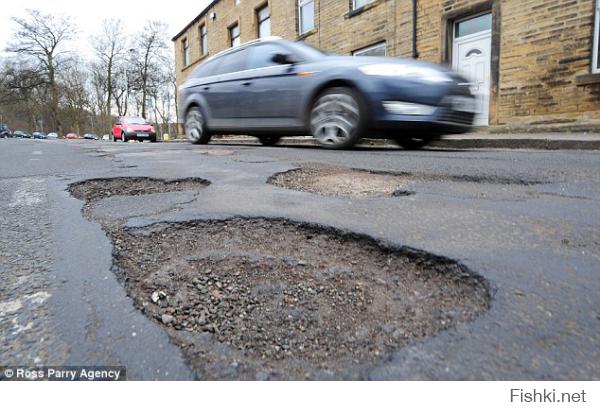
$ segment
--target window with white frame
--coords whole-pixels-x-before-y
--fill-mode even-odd
[[[298,3],[299,29],[299,34],[301,35],[315,28],[314,19],[314,0],[299,0]]]
[[[206,24],[202,24],[200,27],[199,31],[200,37],[200,55],[204,55],[208,53],[207,36],[207,31]]]
[[[365,6],[370,3],[374,2],[376,0],[353,0],[352,3],[352,9],[355,10]]]
[[[270,36],[271,34],[270,14],[268,5],[256,10],[257,15],[258,27],[258,37],[261,38]]]
[[[386,56],[386,42],[382,42],[357,50],[352,53],[355,56]]]
[[[595,18],[593,38],[593,42],[592,73],[600,73],[600,0],[596,0]]]
[[[184,67],[190,64],[190,56],[189,43],[187,38],[186,38],[182,41],[183,61],[183,65]]]
[[[240,31],[239,24],[235,24],[229,28],[230,36],[230,41],[231,47],[234,47],[240,45]]]

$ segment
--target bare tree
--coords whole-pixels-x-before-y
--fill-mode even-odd
[[[112,101],[118,91],[116,89],[116,79],[119,64],[124,57],[126,50],[127,38],[122,29],[123,21],[116,19],[103,20],[102,26],[103,30],[99,35],[93,36],[91,40],[97,61],[97,68],[103,72],[102,77],[104,81],[105,97],[105,106],[103,111],[106,117],[107,126],[111,119],[112,105]],[[96,80],[101,80],[97,76]]]
[[[137,79],[136,77],[137,87],[141,93],[139,97],[141,108],[141,116],[145,118],[147,113],[147,102],[149,95],[149,89],[153,87],[154,75],[160,70],[160,66],[164,61],[164,56],[167,50],[166,36],[167,27],[165,23],[158,21],[149,21],[145,26],[141,33],[138,34],[134,49],[134,58],[133,62],[136,68]]]
[[[13,34],[13,38],[7,49],[7,51],[30,57],[38,63],[48,81],[50,92],[50,108],[54,129],[61,133],[61,123],[59,115],[59,92],[57,82],[57,78],[61,65],[61,56],[68,51],[62,49],[66,42],[71,39],[73,32],[73,25],[68,17],[59,17],[42,13],[37,10],[28,9],[24,18],[13,17],[13,21],[17,23],[17,31]]]

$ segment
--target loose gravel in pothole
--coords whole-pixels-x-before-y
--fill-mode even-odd
[[[209,182],[206,180],[198,178],[190,178],[174,180],[166,180],[143,177],[118,177],[114,178],[104,178],[88,180],[73,184],[68,187],[73,197],[90,202],[113,196],[134,196],[158,193],[194,190],[208,186]]]
[[[199,378],[208,379],[347,379],[366,378],[368,369],[405,345],[428,338],[459,323],[472,320],[488,308],[489,296],[484,280],[454,262],[422,253],[382,247],[373,240],[328,229],[276,220],[233,220],[158,225],[138,231],[113,230],[110,234],[114,241],[117,270],[129,293],[146,314],[167,327],[175,342],[181,346]]]
[[[410,184],[426,182],[445,181],[467,183],[529,185],[540,184],[543,182],[498,176],[443,175],[439,174],[417,173],[391,173],[320,165],[316,164],[308,164],[303,167],[276,174],[269,178],[268,183],[284,188],[330,196],[341,196],[362,198],[367,197],[376,197],[405,196],[415,194],[410,188]]]
[[[411,181],[405,176],[399,176],[388,174],[380,174],[368,171],[337,167],[305,167],[274,175],[268,182],[277,186],[294,190],[303,191],[332,196],[371,197],[388,197],[399,191]]]

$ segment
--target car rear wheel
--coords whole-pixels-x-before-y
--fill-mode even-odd
[[[360,140],[364,131],[366,122],[360,98],[352,89],[345,87],[335,87],[327,90],[318,97],[313,105],[310,116],[310,124],[311,132],[320,146],[327,148],[338,149],[350,148]]]
[[[258,139],[262,145],[269,146],[273,146],[277,144],[280,140],[282,136],[257,136]]]
[[[185,119],[185,126],[186,136],[188,140],[193,144],[207,144],[210,140],[210,135],[207,130],[206,125],[205,119],[200,108],[198,107],[192,107],[188,112]]]

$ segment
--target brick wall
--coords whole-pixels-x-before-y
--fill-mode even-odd
[[[587,127],[600,128],[600,80],[579,81],[590,73],[594,7],[593,0],[418,0],[417,46],[419,58],[437,63],[450,64],[451,46],[450,30],[454,20],[485,11],[493,11],[494,17],[492,44],[493,59],[490,104],[490,124],[497,128],[524,129],[558,127]],[[294,40],[300,38],[314,46],[341,54],[349,54],[353,51],[386,40],[388,56],[410,57],[412,53],[412,0],[377,0],[359,13],[350,13],[351,0],[315,0],[315,30],[299,38],[296,0],[270,0],[272,34]],[[176,39],[177,82],[181,84],[194,67],[205,58],[199,55],[199,24],[207,24],[209,55],[229,47],[229,26],[237,21],[240,25],[242,43],[257,37],[256,7],[266,4],[266,0],[242,0],[236,7],[233,0],[220,0],[183,34]],[[190,43],[190,66],[182,67],[182,39],[187,37]],[[216,17],[213,21],[209,16],[214,12]]]

